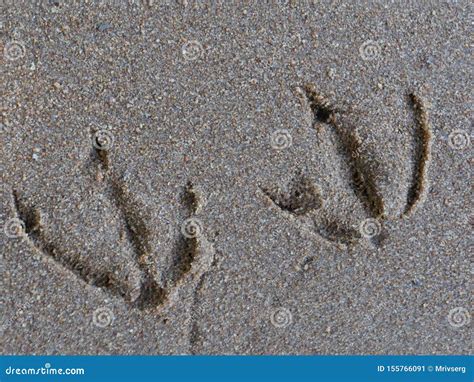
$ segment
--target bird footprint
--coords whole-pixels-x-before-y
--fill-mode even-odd
[[[383,220],[387,218],[386,201],[377,185],[379,179],[391,176],[384,171],[383,164],[376,161],[375,156],[366,150],[358,129],[350,119],[350,113],[334,106],[323,96],[319,93],[314,85],[310,84],[296,89],[304,105],[310,109],[312,117],[312,127],[318,130],[326,127],[335,138],[333,145],[334,155],[331,160],[340,162],[345,170],[339,175],[346,178],[337,184],[347,184],[350,191],[345,194],[340,190],[333,190],[329,196],[323,196],[320,186],[310,179],[309,175],[300,170],[289,183],[260,187],[264,195],[270,199],[278,208],[286,213],[294,215],[313,231],[331,242],[346,244],[352,244],[364,237],[379,245],[384,236],[382,225]],[[427,111],[422,99],[412,92],[409,97],[415,117],[416,146],[414,150],[412,183],[407,187],[406,204],[400,218],[409,217],[423,202],[427,189],[427,175],[431,146],[431,130],[428,123]]]
[[[72,234],[78,235],[87,223],[83,222],[77,226],[71,227],[68,235],[63,232],[56,234],[45,218],[46,214],[16,189],[12,190],[12,203],[23,230],[22,235],[36,250],[51,259],[65,271],[70,272],[89,285],[101,289],[111,296],[119,297],[130,306],[142,310],[163,306],[177,288],[189,278],[195,278],[207,270],[213,260],[213,248],[204,236],[200,220],[196,218],[200,205],[200,195],[190,181],[183,188],[182,208],[187,211],[188,218],[183,221],[182,228],[174,248],[161,259],[157,259],[154,253],[151,222],[146,219],[146,208],[139,203],[128,189],[123,177],[117,176],[110,164],[109,147],[102,142],[96,140],[96,132],[92,131],[94,144],[88,165],[95,173],[94,189],[88,192],[97,192],[95,200],[100,197],[100,220],[92,222],[92,229],[98,231],[94,237],[98,240],[90,246],[79,243],[79,250]],[[107,235],[101,235],[101,229],[107,231]]]

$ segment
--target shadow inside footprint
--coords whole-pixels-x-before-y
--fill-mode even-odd
[[[284,189],[277,187],[268,188],[262,187],[262,191],[279,207],[284,210],[296,215],[305,215],[312,211],[316,210],[322,207],[322,200],[320,192],[314,184],[308,179],[301,175],[299,175],[292,179],[288,186]]]

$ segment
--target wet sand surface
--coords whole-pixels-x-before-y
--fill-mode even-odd
[[[472,62],[469,25],[472,14],[468,1],[371,3],[327,2],[256,2],[56,1],[1,3],[1,111],[0,150],[1,354],[94,354],[466,354],[471,352],[472,208]]]

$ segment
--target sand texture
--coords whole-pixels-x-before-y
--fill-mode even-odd
[[[156,1],[4,1],[1,6],[0,249],[1,259],[0,354],[466,354],[471,352],[472,270],[472,60],[472,9],[468,1],[351,2],[347,1],[232,2]]]

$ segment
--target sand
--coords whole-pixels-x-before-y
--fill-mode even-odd
[[[471,352],[472,268],[472,158],[470,140],[472,133],[472,72],[469,31],[471,10],[468,1],[420,2],[253,2],[61,1],[3,1],[1,15],[1,65],[2,121],[0,135],[1,354],[467,354]]]

